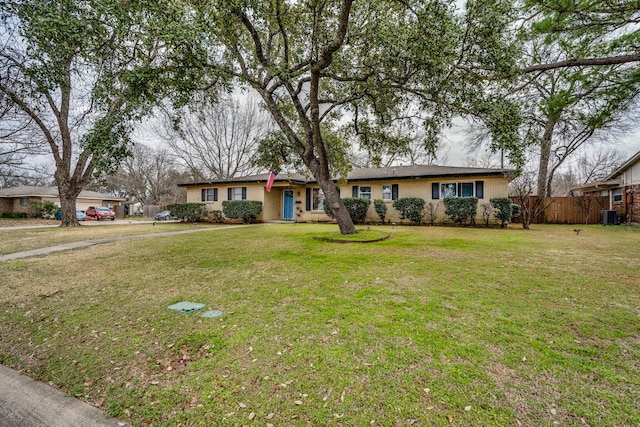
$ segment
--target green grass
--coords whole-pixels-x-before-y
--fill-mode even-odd
[[[204,224],[195,225],[184,223],[172,223],[157,222],[155,225],[151,223],[139,224],[132,220],[130,224],[114,225],[107,223],[109,225],[82,225],[78,227],[67,228],[55,227],[48,228],[8,229],[0,230],[0,238],[3,243],[0,247],[0,255],[48,247],[77,241],[108,238],[186,230],[197,228],[212,228],[220,225]]]
[[[504,426],[519,425],[632,426],[640,424],[640,306],[638,270],[640,232],[635,228],[585,226],[578,237],[571,226],[534,226],[533,230],[426,227],[372,227],[392,234],[391,239],[367,245],[344,245],[318,241],[314,237],[335,231],[335,226],[294,224],[232,229],[95,246],[90,249],[0,264],[0,362],[54,385],[136,425],[193,426],[420,425]],[[225,313],[215,320],[173,312],[166,306],[182,300],[197,301]]]

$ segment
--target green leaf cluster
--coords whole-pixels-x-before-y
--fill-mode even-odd
[[[388,209],[386,204],[384,200],[380,199],[375,199],[374,202],[374,208],[376,212],[383,224],[384,224]]]
[[[443,201],[445,208],[445,214],[455,223],[462,225],[465,221],[470,221],[472,225],[477,212],[478,198],[474,197],[451,197],[443,199]]]
[[[404,198],[399,198],[393,202],[393,206],[400,214],[400,219],[407,219],[414,224],[420,224],[424,215],[423,214],[423,210],[425,206],[425,200],[421,198],[411,197]]]
[[[494,215],[495,218],[501,221],[501,227],[504,228],[509,221],[514,217],[514,206],[515,206],[509,198],[491,198],[490,202],[492,206],[495,210]]]
[[[52,216],[57,212],[58,206],[54,202],[50,201],[32,201],[29,205],[29,212],[32,217],[36,218],[40,218],[46,215],[48,216]]]
[[[364,222],[366,218],[371,201],[369,199],[356,197],[348,197],[342,199],[343,203],[351,218],[354,223],[360,224]],[[324,203],[324,212],[331,218],[335,218],[328,203]]]
[[[226,218],[235,219],[242,219],[244,223],[254,223],[258,217],[262,212],[263,207],[262,202],[249,200],[226,200],[222,202],[223,213]]]
[[[167,208],[171,213],[171,215],[180,218],[184,221],[199,221],[202,217],[206,215],[205,205],[200,203],[186,203],[184,204],[177,204],[168,206]]]

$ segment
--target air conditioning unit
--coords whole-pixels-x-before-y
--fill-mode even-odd
[[[614,210],[601,210],[600,213],[600,223],[603,225],[617,225],[618,223],[618,212]]]

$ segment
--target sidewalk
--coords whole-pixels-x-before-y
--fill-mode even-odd
[[[36,381],[0,364],[0,427],[56,427],[60,426],[69,427],[118,427],[131,426],[129,424],[108,416],[100,410],[75,398],[66,395],[60,391],[44,383]]]

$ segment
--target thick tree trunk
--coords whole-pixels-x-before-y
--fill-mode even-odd
[[[543,135],[540,148],[541,148],[539,163],[537,190],[536,194],[538,198],[545,198],[547,194],[547,190],[549,163],[551,155],[552,137],[555,126],[555,122],[553,120],[549,120],[546,125],[544,134]]]
[[[320,186],[324,192],[325,198],[338,224],[341,234],[353,234],[357,233],[355,226],[341,198],[335,183],[330,179],[320,179],[316,177]]]
[[[328,165],[321,165],[317,162],[314,162],[310,167],[311,171],[316,179],[325,196],[325,199],[329,206],[338,224],[341,234],[356,234],[357,232],[354,223],[341,198],[337,187],[331,178],[328,167]]]
[[[59,198],[61,207],[62,217],[61,227],[74,227],[80,225],[76,215],[76,200],[82,188],[77,188],[67,182],[60,184],[59,182],[58,187]]]

